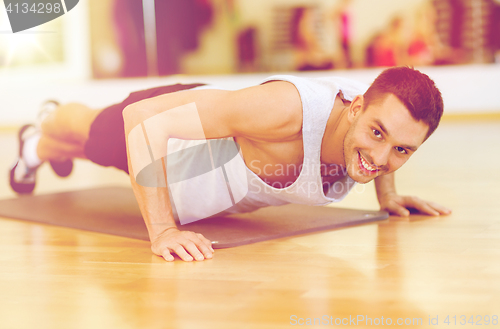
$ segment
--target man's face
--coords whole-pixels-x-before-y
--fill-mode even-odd
[[[344,157],[348,175],[358,183],[366,183],[378,176],[393,172],[402,166],[424,141],[428,130],[428,124],[414,120],[410,113],[401,101],[394,94],[388,94],[381,99],[372,102],[366,109],[362,110],[363,97],[354,100],[348,115],[348,120],[351,124],[344,140]]]

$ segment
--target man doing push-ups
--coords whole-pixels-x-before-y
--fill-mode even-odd
[[[440,92],[428,76],[409,67],[395,67],[383,71],[370,87],[351,80],[340,78],[304,78],[284,75],[272,76],[256,86],[234,91],[224,90],[205,85],[173,85],[132,93],[125,101],[102,110],[93,110],[81,104],[60,105],[54,102],[46,103],[38,124],[24,126],[19,132],[20,148],[19,157],[10,173],[11,185],[17,193],[30,193],[34,190],[36,169],[47,160],[61,177],[71,173],[73,158],[83,158],[105,166],[113,166],[129,173],[133,189],[149,233],[153,252],[168,261],[174,260],[173,253],[187,261],[213,258],[211,242],[200,234],[182,230],[182,224],[217,215],[252,211],[262,207],[295,203],[313,205],[323,205],[342,200],[357,182],[363,184],[375,179],[376,192],[381,208],[401,216],[408,216],[410,207],[429,215],[447,214],[451,211],[435,203],[422,200],[416,197],[398,195],[395,190],[394,174],[436,129],[443,112],[443,103]]]

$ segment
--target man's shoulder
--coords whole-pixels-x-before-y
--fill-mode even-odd
[[[283,75],[275,75],[267,78],[263,83],[266,83],[270,81],[285,81],[294,85],[299,92],[299,95],[303,97],[307,94],[323,94],[332,92],[336,95],[338,91],[341,91],[350,101],[356,96],[364,93],[370,85],[353,79],[334,75],[329,76],[327,75],[319,77],[315,76],[305,76]]]
[[[231,101],[225,105],[230,106],[237,111],[227,111],[232,113],[232,121],[236,128],[242,135],[273,140],[281,138],[286,138],[291,134],[295,134],[300,131],[302,124],[302,102],[298,91],[292,83],[286,81],[276,80],[271,80],[259,85],[232,92],[232,94],[226,98]]]

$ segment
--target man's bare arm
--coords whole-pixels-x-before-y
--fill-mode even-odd
[[[181,111],[187,119],[194,114],[191,106],[185,105],[174,109],[170,112],[166,111],[155,114],[144,120],[145,114],[136,108],[127,108],[124,112],[125,130],[130,178],[134,192],[149,233],[153,252],[168,261],[174,261],[173,252],[185,261],[200,260],[212,258],[213,251],[210,241],[201,235],[191,232],[178,230],[173,215],[168,192],[166,172],[166,164],[162,158],[168,153],[166,147],[170,135],[176,131],[167,125],[163,129],[159,129],[160,125],[176,116],[175,110]],[[156,161],[159,165],[147,169],[148,180],[158,182],[153,186],[144,186],[136,182],[139,172]],[[197,132],[190,134],[191,138],[203,139],[203,130],[197,129]],[[193,126],[200,125],[195,118]],[[141,104],[142,108],[146,108],[148,104]],[[157,160],[161,158],[161,165]]]
[[[164,181],[164,185],[157,187],[146,187],[139,184],[136,178],[140,171],[153,161],[161,158],[167,154],[168,138],[191,139],[207,139],[234,136],[248,136],[258,139],[278,140],[296,132],[301,126],[301,108],[300,99],[292,84],[280,82],[232,92],[216,90],[185,91],[179,93],[163,95],[136,103],[126,108],[123,113],[131,182],[152,242],[152,251],[168,260],[173,260],[172,252],[185,260],[212,258],[213,251],[209,241],[199,234],[180,231],[176,226],[169,199],[166,181],[166,163],[162,162],[150,175],[159,182]]]
[[[401,196],[396,193],[395,182],[395,173],[392,173],[375,178],[375,184],[377,196],[381,209],[387,211],[392,214],[396,214],[400,216],[409,216],[410,213],[408,208],[413,208],[425,214],[434,216],[451,214],[451,210],[436,203],[423,200],[414,196]]]

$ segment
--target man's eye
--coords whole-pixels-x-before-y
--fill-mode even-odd
[[[372,130],[375,137],[379,138],[383,137],[382,136],[381,132],[375,129]]]
[[[407,154],[407,152],[404,148],[400,147],[396,147],[396,149],[399,153],[403,154]]]

